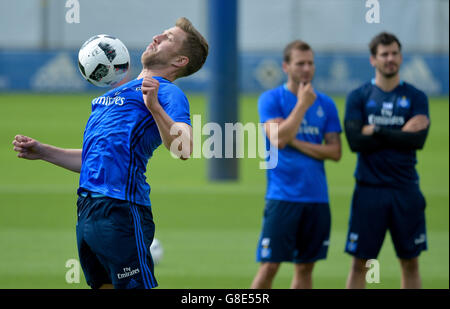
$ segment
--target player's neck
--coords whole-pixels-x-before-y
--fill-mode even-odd
[[[400,83],[400,79],[399,74],[396,74],[395,76],[388,78],[377,72],[375,78],[375,84],[381,89],[386,92],[389,92],[396,88]]]
[[[286,84],[287,89],[295,95],[297,95],[299,86],[299,83],[297,83],[292,80],[288,79],[287,83]]]
[[[154,76],[162,77],[168,80],[173,82],[176,78],[174,74],[171,74],[164,70],[153,69],[143,68],[137,78],[138,79],[144,78],[144,76],[148,75],[153,77]]]

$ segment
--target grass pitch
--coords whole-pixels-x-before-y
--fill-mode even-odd
[[[81,148],[84,128],[90,112],[90,102],[94,95],[81,94],[59,95],[1,94],[0,149],[0,288],[88,288],[81,274],[80,283],[66,283],[66,261],[77,258],[75,230],[76,218],[76,194],[78,175],[44,162],[19,160],[12,150],[12,139],[18,133],[31,136],[43,142],[63,147]],[[151,197],[156,226],[156,237],[161,240],[164,250],[163,260],[155,269],[160,288],[248,288],[258,268],[255,258],[255,250],[260,231],[266,182],[265,171],[259,169],[260,159],[240,159],[240,181],[225,183],[213,183],[207,180],[207,159],[174,160],[162,145],[150,160],[147,176],[152,189]],[[427,201],[426,211],[429,249],[421,255],[420,266],[424,288],[449,288],[449,102],[447,98],[430,98],[431,130],[424,150],[418,152],[418,170],[421,177],[421,187]],[[343,136],[343,157],[339,163],[326,162],[332,217],[331,241],[327,260],[317,263],[314,274],[314,288],[344,288],[351,258],[344,251],[351,196],[354,184],[353,174],[356,157],[349,149]],[[367,284],[368,288],[398,288],[400,284],[400,269],[388,234],[380,255],[380,284]],[[258,122],[256,96],[242,96],[240,102],[240,122]],[[291,280],[293,264],[283,264],[274,282],[274,288],[288,288]],[[207,122],[206,99],[202,96],[190,95],[191,114],[202,114],[203,121]],[[344,98],[335,97],[342,121],[344,109]]]

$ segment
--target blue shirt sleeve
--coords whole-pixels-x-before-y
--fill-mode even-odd
[[[284,118],[282,111],[279,104],[279,98],[277,98],[275,90],[265,92],[261,95],[258,101],[258,111],[261,123],[265,123],[267,121],[271,119],[278,118]]]
[[[326,99],[327,113],[326,112],[327,117],[327,121],[325,125],[324,132],[325,134],[330,132],[334,132],[341,133],[342,131],[337,108],[335,104],[332,99],[327,97]]]
[[[364,115],[361,102],[363,99],[360,93],[359,89],[353,91],[347,96],[346,103],[344,121],[355,120],[359,120],[363,122],[364,122]]]
[[[411,117],[418,115],[425,115],[429,118],[428,99],[424,92],[421,91],[417,89],[415,94],[412,98],[412,115]]]
[[[160,102],[164,101],[163,107],[166,112],[171,118],[175,122],[183,122],[191,125],[190,113],[190,109],[188,100],[184,93],[180,89],[175,86],[171,86],[169,91],[161,97],[159,96]]]

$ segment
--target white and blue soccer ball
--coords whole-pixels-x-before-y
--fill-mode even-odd
[[[80,72],[85,79],[96,86],[103,87],[114,86],[124,79],[130,66],[130,58],[129,53],[125,45],[118,39],[112,36],[103,34],[92,37],[85,42],[79,50],[78,59],[78,64]]]
[[[158,239],[154,238],[152,243],[150,247],[150,250],[154,264],[155,265],[159,264],[161,261],[162,260],[164,251],[160,241]]]

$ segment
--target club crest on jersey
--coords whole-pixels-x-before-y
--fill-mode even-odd
[[[319,105],[318,109],[317,110],[317,115],[320,119],[321,118],[324,116],[324,112],[321,106]]]
[[[397,104],[399,106],[402,108],[409,108],[410,106],[410,101],[404,96],[402,96],[402,97],[398,99]]]

